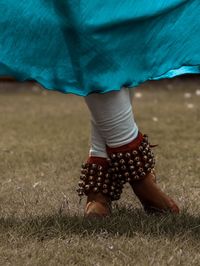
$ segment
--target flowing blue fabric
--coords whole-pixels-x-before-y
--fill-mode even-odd
[[[11,76],[20,81],[29,80],[35,80],[47,89],[57,90],[66,93],[71,93],[84,96],[94,92],[104,93],[115,90],[120,90],[123,86],[134,87],[145,81],[172,77],[186,73],[200,73],[200,0],[113,0],[19,0],[0,0],[0,76]]]

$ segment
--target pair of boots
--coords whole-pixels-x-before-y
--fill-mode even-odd
[[[178,213],[179,209],[175,202],[169,197],[157,186],[156,182],[155,169],[154,171],[155,162],[154,155],[152,151],[152,147],[148,141],[148,137],[139,132],[138,136],[135,140],[128,144],[117,148],[113,148],[107,147],[107,151],[109,159],[97,157],[90,157],[86,163],[82,165],[78,191],[79,196],[83,196],[85,194],[87,197],[87,201],[84,212],[86,217],[102,217],[109,216],[111,212],[112,201],[117,200],[120,198],[124,185],[128,182],[131,186],[135,194],[138,198],[143,206],[144,210],[149,213],[160,212],[167,212]]]

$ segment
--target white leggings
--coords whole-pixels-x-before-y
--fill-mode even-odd
[[[89,155],[92,156],[107,158],[106,145],[110,147],[118,147],[126,144],[130,142],[136,138],[138,134],[138,128],[134,120],[134,116],[132,110],[132,95],[133,89],[123,88],[119,91],[114,91],[104,94],[93,93],[85,97],[86,103],[91,113],[91,145]]]

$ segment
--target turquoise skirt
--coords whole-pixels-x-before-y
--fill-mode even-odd
[[[60,91],[64,93],[71,93],[84,96],[94,92],[103,93],[115,90],[119,90],[123,87],[134,87],[148,80],[154,80],[164,78],[168,78],[187,73],[200,73],[200,0],[113,0],[19,0],[0,0],[0,76],[10,76],[20,81],[33,80],[37,82],[47,89]]]

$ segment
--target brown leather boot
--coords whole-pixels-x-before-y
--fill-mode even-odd
[[[154,170],[155,162],[154,155],[151,149],[153,147],[149,144],[147,135],[143,135],[139,132],[138,136],[135,140],[128,144],[117,148],[113,148],[107,147],[107,151],[111,160],[111,163],[116,169],[119,173],[120,176],[124,176],[126,178],[126,182],[129,182],[134,192],[139,199],[143,206],[145,211],[149,213],[160,212],[167,212],[178,213],[179,209],[176,203],[161,190],[156,183],[155,168]]]
[[[108,161],[106,158],[94,157],[89,157],[86,163],[82,165],[81,173],[78,191],[79,196],[87,195],[87,201],[84,212],[84,217],[95,217],[102,218],[111,215],[111,201],[119,199],[121,194],[123,185],[117,182],[117,175],[114,175],[109,167]]]
[[[87,217],[94,217],[101,218],[109,216],[111,213],[112,208],[111,201],[110,197],[107,196],[101,193],[92,193],[92,192],[88,194],[87,201],[84,212],[84,216]]]
[[[145,178],[139,181],[135,182],[130,180],[130,184],[134,192],[139,199],[144,208],[144,210],[148,213],[162,213],[166,212],[179,213],[179,209],[176,203],[160,189],[156,183],[155,173],[149,173]]]

